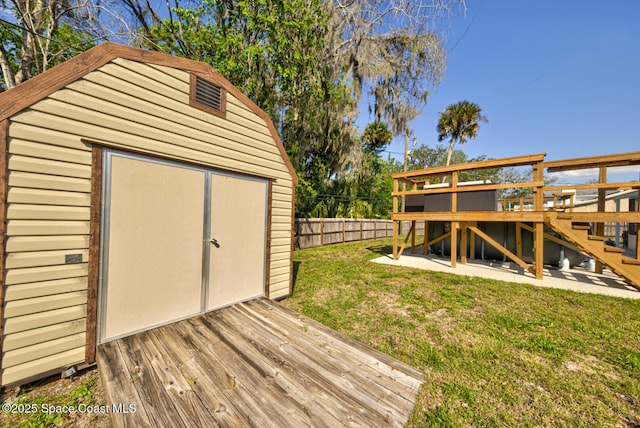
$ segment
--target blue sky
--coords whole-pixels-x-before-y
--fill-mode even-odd
[[[418,144],[434,145],[438,143],[436,128],[439,115],[448,105],[465,99],[479,104],[490,123],[481,123],[478,137],[461,147],[471,157],[482,155],[497,158],[547,152],[548,160],[640,151],[640,4],[640,0],[549,0],[527,1],[503,0],[467,0],[467,15],[452,18],[445,42],[448,52],[447,71],[443,80],[431,94],[424,113],[412,124]],[[640,169],[636,167],[622,176],[609,174],[611,180],[637,180]],[[399,138],[391,144],[389,151],[403,153],[405,140]],[[392,153],[399,160],[403,155]]]

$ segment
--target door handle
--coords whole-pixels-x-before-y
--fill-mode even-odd
[[[216,248],[220,248],[220,245],[217,240],[218,239],[212,238],[210,239],[210,243],[214,245]]]

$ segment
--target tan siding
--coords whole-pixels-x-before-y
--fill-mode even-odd
[[[50,295],[85,290],[87,289],[87,277],[78,277],[74,278],[68,278],[57,280],[30,283],[7,286],[6,290],[5,301],[10,302],[16,300],[33,298]]]
[[[8,318],[17,317],[34,313],[54,310],[72,306],[81,305],[86,303],[87,295],[86,291],[78,291],[29,299],[6,302],[5,307],[5,316]]]
[[[86,305],[80,305],[49,311],[11,318],[6,319],[5,324],[5,334],[9,335],[13,333],[20,332],[46,326],[84,318],[86,317]]]
[[[278,259],[271,258],[271,270],[286,267],[288,270],[289,266],[289,262],[288,259],[282,259],[278,260]]]
[[[273,161],[266,160],[262,162],[255,158],[247,155],[238,156],[233,150],[225,149],[214,146],[209,146],[210,154],[188,147],[192,141],[185,138],[162,132],[152,132],[141,125],[136,125],[138,136],[125,121],[119,121],[114,130],[101,127],[101,118],[97,116],[95,125],[82,124],[72,119],[57,117],[37,111],[30,111],[19,118],[23,121],[34,121],[50,127],[58,127],[71,131],[82,127],[86,138],[108,142],[126,149],[133,149],[145,151],[151,154],[159,154],[189,161],[204,162],[214,167],[278,179],[290,179],[288,172]],[[61,175],[83,177],[90,177],[90,167],[87,165],[87,174],[82,174],[83,165],[44,160],[13,155],[9,160],[11,169],[33,172],[40,172],[54,174],[59,170]],[[150,139],[147,131],[155,135],[161,134],[166,140],[162,141]],[[82,116],[87,116],[87,112],[83,112]]]
[[[174,131],[170,131],[163,129],[168,122],[133,110],[118,107],[111,104],[98,102],[87,97],[87,101],[95,103],[93,108],[97,109],[101,108],[106,111],[91,111],[52,99],[45,100],[33,106],[34,110],[46,114],[43,119],[47,125],[51,127],[67,125],[73,128],[73,122],[92,122],[97,126],[124,133],[119,139],[124,143],[129,139],[131,135],[164,142],[191,151],[214,154],[223,159],[238,161],[247,166],[260,166],[265,163],[268,169],[279,169],[280,158],[263,152],[257,158],[255,153],[250,155],[246,153],[246,146],[240,145],[234,145],[230,140],[227,144],[214,145],[201,139],[211,139],[210,135],[201,135],[199,140],[192,136],[183,135],[190,129],[177,123],[173,123]],[[77,100],[77,95],[69,91],[62,91],[57,93],[56,98],[76,95],[72,100]],[[103,134],[96,129],[92,133],[96,138],[103,139]]]
[[[290,234],[291,232],[291,224],[290,222],[286,223],[283,222],[275,223],[272,222],[272,232],[280,231],[284,231]]]
[[[289,260],[289,256],[288,251],[281,250],[283,251],[278,252],[274,253],[272,251],[271,258],[272,263],[276,262],[277,261],[286,261],[288,265]],[[280,248],[282,249],[282,247],[278,247]]]
[[[89,207],[77,207],[46,205],[14,204],[9,205],[7,216],[8,219],[39,220],[89,220],[90,216],[90,211]]]
[[[288,266],[277,268],[273,268],[272,266],[271,273],[271,277],[277,279],[277,278],[281,278],[283,276],[287,276],[288,279],[289,270],[289,266],[287,265]]]
[[[19,236],[11,237],[7,240],[6,251],[9,253],[16,252],[39,251],[70,249],[83,249],[89,247],[89,237],[85,235],[69,235],[67,236]]]
[[[286,278],[278,281],[274,281],[271,285],[270,292],[270,296],[272,299],[276,299],[287,296],[289,293],[289,288],[288,275]]]
[[[28,156],[45,159],[58,160],[74,163],[87,164],[91,164],[91,152],[54,146],[50,144],[41,144],[12,138],[9,148],[9,153],[14,154]]]
[[[144,86],[148,90],[168,98],[173,99],[182,103],[188,106],[188,81],[177,85],[175,80],[171,82],[174,86],[161,83],[156,80],[150,79],[145,75],[140,75],[140,70],[148,71],[152,68],[137,62],[121,59],[117,59],[112,62],[100,68],[99,71],[111,75],[123,83],[127,82],[136,85]],[[134,72],[128,67],[136,67]]]
[[[274,199],[272,203],[273,208],[278,208],[290,210],[291,208],[291,202],[289,201],[284,201],[276,200]]]
[[[73,250],[49,251],[25,252],[11,253],[6,256],[6,266],[8,269],[19,268],[43,266],[54,265],[65,265],[65,257],[70,254],[81,254],[83,262],[87,262],[88,254],[88,249],[79,250],[75,249]]]
[[[74,320],[28,330],[12,334],[6,337],[3,344],[3,349],[5,352],[48,341],[53,340],[73,334],[85,332],[86,328],[86,323],[83,318]]]
[[[12,236],[47,235],[83,235],[89,233],[89,221],[51,221],[29,220],[8,220],[7,235]]]
[[[15,187],[9,189],[7,200],[10,204],[13,203],[34,204],[53,205],[90,206],[90,194],[86,193],[70,192],[36,189],[31,189]]]
[[[50,371],[67,367],[83,361],[85,350],[83,346],[65,352],[53,355],[9,368],[3,370],[3,378],[2,376],[3,385],[14,383],[26,378]]]
[[[25,283],[29,283],[43,281],[84,276],[88,274],[87,264],[74,264],[70,265],[50,266],[41,267],[13,269],[8,270],[6,277],[6,284],[9,285]]]
[[[85,337],[85,333],[81,332],[60,338],[14,350],[5,352],[3,359],[3,367],[7,368],[60,353],[82,346],[84,346]]]
[[[71,134],[41,127],[38,122],[26,123],[14,120],[10,129],[10,134],[11,138],[16,140],[27,141],[78,150],[90,151],[90,147],[80,141],[80,136],[76,134]],[[18,119],[20,116],[16,116]]]
[[[281,238],[290,238],[291,236],[290,230],[273,230],[272,233],[271,237],[272,239]]]
[[[41,159],[16,155],[9,155],[9,169],[12,171],[18,171],[31,172],[72,177],[86,178],[90,178],[91,174],[91,170],[90,165],[82,165],[65,162]]]
[[[185,109],[183,104],[176,101],[167,99],[138,87],[132,88],[126,92],[102,86],[84,79],[69,86],[72,91],[63,91],[56,94],[56,99],[82,107],[90,104],[92,109],[108,114],[128,119],[127,112],[131,112],[136,115],[132,119],[142,123],[140,117],[148,117],[156,121],[158,129],[163,129],[167,131],[203,141],[209,141],[211,137],[211,126],[215,127],[215,135],[223,139],[222,143],[226,145],[242,140],[245,146],[263,151],[265,156],[271,155],[274,160],[281,161],[281,157],[272,143],[272,139],[265,126],[247,121],[253,128],[248,128],[237,122],[241,122],[245,118],[239,116],[229,119],[218,118],[196,109]],[[114,80],[109,82],[102,82],[117,86],[123,82]],[[244,146],[230,147],[242,151]]]
[[[9,186],[16,187],[24,187],[54,190],[85,192],[90,193],[90,181],[91,180],[42,174],[38,174],[13,171],[9,175]]]
[[[179,76],[179,74],[175,74],[165,71],[161,71],[163,66],[154,66],[144,63],[121,58],[116,58],[112,63],[120,66],[124,69],[129,70],[133,73],[127,73],[127,76],[131,76],[133,83],[139,82],[141,77],[152,80],[154,89],[161,94],[167,93],[168,88],[175,89],[184,94],[189,92],[189,80],[188,73],[183,71],[181,77],[168,78],[168,76]],[[122,70],[118,70],[117,76],[121,76]],[[188,99],[183,101],[188,104]],[[169,66],[164,68],[168,70]]]

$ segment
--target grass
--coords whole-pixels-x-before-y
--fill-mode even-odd
[[[640,301],[553,289],[370,263],[370,259],[392,252],[389,240],[345,244],[298,251],[294,254],[296,275],[293,295],[284,304],[338,331],[424,371],[426,378],[408,427],[493,426],[640,426]]]
[[[95,394],[98,383],[97,377],[85,375],[80,381],[66,380],[57,382],[47,381],[43,387],[38,383],[21,388],[19,395],[3,402],[3,411],[0,411],[0,426],[9,427],[92,426],[96,425],[100,416],[104,420],[105,405],[96,400]]]

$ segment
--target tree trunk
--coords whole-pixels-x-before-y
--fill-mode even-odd
[[[452,155],[456,141],[455,137],[452,137],[449,146],[447,154],[447,157],[446,166],[449,166],[451,161]],[[442,180],[442,183],[446,183],[448,177],[444,176]]]
[[[9,62],[9,58],[7,53],[2,44],[0,44],[0,69],[2,70],[2,74],[4,78],[6,89],[10,89],[16,86],[15,77],[13,71]],[[2,91],[1,87],[0,91]]]

